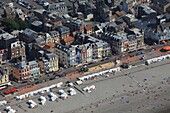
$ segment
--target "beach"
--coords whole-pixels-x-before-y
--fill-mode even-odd
[[[47,95],[43,95],[47,98],[47,102],[44,106],[39,104],[38,97],[30,98],[35,101],[38,105],[38,107],[34,109],[29,108],[27,102],[30,99],[25,99],[25,100],[21,102],[17,102],[16,103],[14,99],[10,104],[13,109],[17,110],[17,113],[21,113],[25,112],[30,113],[51,113],[49,112],[58,113],[159,113],[163,111],[166,113],[166,111],[170,105],[170,95],[169,97],[170,89],[170,85],[167,81],[168,77],[170,77],[169,66],[170,68],[170,60],[164,60],[166,61],[159,62],[148,66],[144,65],[126,70],[123,70],[112,77],[100,77],[94,80],[83,81],[83,85],[75,87],[77,94],[74,96],[69,96],[67,100],[58,99],[54,102],[50,101]],[[79,91],[86,87],[86,86],[95,85],[97,88],[90,93],[85,92],[83,93]],[[53,93],[57,95],[58,89],[53,89]],[[69,88],[65,88],[64,91],[67,92]]]

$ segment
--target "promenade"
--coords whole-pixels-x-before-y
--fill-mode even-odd
[[[83,94],[76,89],[77,95],[73,96],[69,96],[69,98],[65,100],[58,99],[58,100],[53,102],[49,101],[46,102],[45,106],[38,104],[38,108],[32,109],[28,108],[27,99],[17,104],[12,105],[12,109],[18,110],[17,113],[22,113],[26,110],[29,113],[49,113],[52,111],[55,113],[93,113],[91,112],[98,113],[120,113],[124,112],[129,113],[144,113],[142,112],[149,113],[155,113],[161,110],[163,111],[167,109],[170,104],[169,94],[170,92],[170,87],[169,82],[167,82],[168,77],[170,77],[169,74],[170,60],[165,60],[161,62],[146,66],[135,67],[116,74],[116,77],[106,78],[100,77],[95,80],[89,80],[84,82],[80,87],[80,89],[86,86],[94,84],[96,86],[96,90],[92,91],[91,93],[87,93]],[[38,98],[32,98],[37,103],[39,103]],[[58,88],[52,91],[56,94]],[[19,108],[18,105],[22,106],[23,109]],[[67,91],[67,88],[63,90]],[[47,98],[48,100],[48,96],[44,96]],[[14,103],[9,103],[12,104]]]

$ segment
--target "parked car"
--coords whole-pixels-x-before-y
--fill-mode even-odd
[[[106,56],[105,60],[109,60],[108,56],[107,58]]]
[[[144,60],[146,57],[144,54],[140,59],[140,60]]]
[[[156,50],[157,49],[153,48],[149,51],[152,52]]]
[[[136,56],[140,55],[144,53],[142,50],[140,53],[139,51],[136,55]]]
[[[121,56],[120,54],[120,58],[126,57],[125,56],[123,53]]]
[[[133,53],[137,51],[135,50],[131,51],[127,53]]]

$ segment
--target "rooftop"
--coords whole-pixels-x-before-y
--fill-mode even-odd
[[[37,26],[43,25],[42,24],[42,22],[40,21],[34,21],[32,24],[32,25]]]
[[[16,37],[14,37],[14,36],[6,32],[1,34],[0,35],[0,39],[8,40]]]
[[[71,41],[74,41],[74,37],[68,36],[70,37],[68,37],[63,40],[67,43]]]
[[[34,39],[38,37],[38,33],[32,30],[33,29],[28,29],[28,28],[24,30],[23,33],[25,35],[30,38],[34,38]]]

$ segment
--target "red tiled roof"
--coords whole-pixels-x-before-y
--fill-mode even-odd
[[[71,41],[74,41],[74,37],[68,36],[70,37],[68,37],[64,39],[65,43],[67,43]]]
[[[50,49],[50,46],[46,45],[42,48],[46,49]]]
[[[91,28],[88,24],[86,27],[85,25],[85,28],[87,31],[92,29]]]

